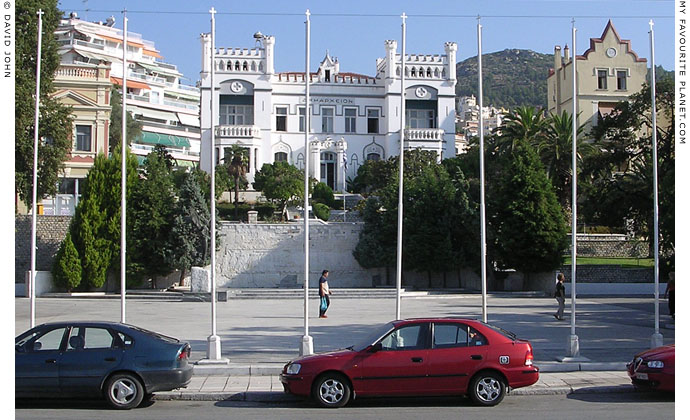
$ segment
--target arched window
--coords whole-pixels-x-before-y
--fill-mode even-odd
[[[238,61],[236,62],[235,63],[235,71],[239,71],[240,69],[240,62]]]
[[[411,77],[416,77],[416,69],[413,67],[411,71]]]
[[[276,152],[274,155],[274,162],[287,162],[288,160],[288,154],[285,152]]]
[[[367,160],[379,161],[381,159],[381,155],[380,154],[376,152],[372,152],[372,153],[367,154],[366,159]]]
[[[245,61],[243,64],[243,71],[248,71],[248,63]]]
[[[427,68],[427,77],[430,78],[432,77],[432,73],[431,68]]]
[[[297,166],[300,170],[304,170],[305,165],[304,161],[304,157],[302,153],[299,153],[297,157]]]
[[[350,160],[350,166],[355,175],[356,175],[359,167],[358,159],[357,155],[353,153]]]

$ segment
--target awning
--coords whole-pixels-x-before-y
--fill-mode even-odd
[[[155,72],[159,74],[172,76],[177,77],[181,76],[182,74],[178,72],[171,69],[168,69],[142,62],[138,62],[139,65],[153,72]]]
[[[151,50],[143,49],[142,54],[145,55],[150,56],[161,59],[163,58],[157,51]]]
[[[122,38],[112,37],[104,35],[95,35],[96,37],[101,38],[112,41],[118,43],[122,43],[123,39]],[[141,43],[135,42],[128,40],[128,45],[134,46],[136,47],[143,48],[145,44]]]
[[[195,115],[186,114],[177,112],[179,113],[176,113],[180,123],[184,125],[187,125],[196,127],[200,127],[200,124],[199,117]]]
[[[166,146],[176,147],[178,148],[187,147],[187,148],[191,147],[189,140],[185,137],[148,132],[142,132],[141,137],[136,142],[147,144],[160,144]]]
[[[196,167],[198,166],[198,162],[183,160],[179,159],[175,159],[176,163],[176,166],[181,167]]]
[[[114,57],[106,56],[107,55],[96,54],[76,49],[73,49],[74,52],[86,58],[108,62],[115,64],[119,63],[121,65],[122,61]]]
[[[162,120],[169,121],[177,121],[178,119],[174,112],[169,112],[152,109],[145,107],[139,106],[136,114],[140,114],[145,117]]]
[[[150,86],[145,83],[128,79],[127,80],[127,87],[129,88],[150,90]],[[112,83],[121,86],[123,85],[123,81],[122,78],[115,77],[111,76],[110,78]]]
[[[604,116],[608,116],[613,110],[617,104],[613,102],[599,102],[598,106],[598,110],[602,117]]]

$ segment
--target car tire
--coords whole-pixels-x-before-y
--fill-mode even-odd
[[[139,379],[134,375],[126,373],[112,375],[107,381],[104,390],[105,397],[110,406],[116,409],[127,410],[137,407],[143,400],[145,393],[142,385]]]
[[[335,373],[329,373],[321,376],[314,382],[313,393],[314,398],[319,405],[325,408],[336,408],[343,407],[350,400],[351,390],[348,380],[343,375]]]
[[[506,387],[505,380],[499,375],[493,372],[481,372],[473,378],[471,383],[469,393],[472,400],[477,404],[483,406],[494,406],[501,402],[506,393]]]

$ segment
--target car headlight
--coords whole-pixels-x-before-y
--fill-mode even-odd
[[[288,374],[298,374],[301,368],[301,364],[295,363],[288,365],[286,372]]]
[[[664,366],[664,365],[663,361],[649,361],[648,360],[647,365],[649,368],[663,368]]]

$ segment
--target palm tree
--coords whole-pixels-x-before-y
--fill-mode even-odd
[[[538,110],[533,107],[527,106],[515,108],[511,113],[506,116],[501,125],[495,132],[497,135],[496,141],[499,152],[504,153],[508,152],[512,153],[516,146],[517,140],[523,140],[533,145],[538,144],[543,134],[543,128],[546,120],[541,109]]]
[[[236,144],[225,150],[224,163],[227,169],[228,175],[234,180],[235,202],[235,218],[238,218],[238,208],[240,184],[247,184],[246,175],[248,170],[249,158],[247,154],[247,150]]]
[[[537,146],[537,150],[550,180],[555,189],[560,203],[566,208],[570,194],[572,171],[572,134],[573,117],[564,110],[561,114],[551,114],[545,121],[543,128],[543,133]],[[584,159],[594,154],[597,149],[583,137],[584,126],[578,126],[577,131],[577,159],[578,167],[582,168]]]

